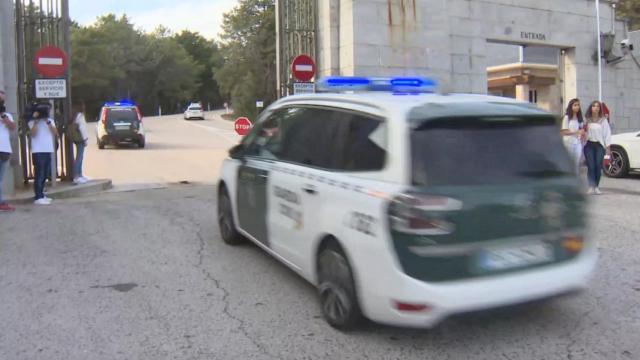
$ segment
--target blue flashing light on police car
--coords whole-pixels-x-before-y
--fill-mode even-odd
[[[136,103],[130,100],[123,99],[123,100],[115,102],[105,102],[104,106],[108,106],[112,107],[117,106],[136,106]]]
[[[382,91],[400,93],[433,93],[437,87],[437,83],[434,79],[419,77],[404,77],[384,78],[354,77],[334,76],[321,79],[318,83],[318,89],[322,91]]]

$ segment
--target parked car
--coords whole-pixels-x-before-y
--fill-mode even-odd
[[[185,111],[184,114],[184,119],[187,120],[194,119],[199,119],[204,120],[205,118],[204,112],[201,105],[196,103],[191,103]]]
[[[372,90],[358,93],[320,93],[282,98],[262,113],[251,131],[223,162],[218,190],[218,220],[223,242],[232,245],[250,240],[317,287],[324,319],[333,326],[344,330],[356,326],[362,316],[381,323],[415,327],[430,327],[452,314],[496,307],[556,296],[586,287],[597,258],[594,244],[586,237],[585,194],[556,128],[554,116],[531,105],[504,98],[478,95],[428,93],[432,83],[426,79],[330,78],[320,82],[323,90]]]
[[[605,162],[605,166],[604,171],[607,176],[615,178],[619,178],[627,176],[630,171],[636,170],[640,170],[640,132],[630,132],[618,134],[612,136],[611,153],[610,157]]]
[[[96,125],[96,138],[99,149],[104,149],[106,145],[118,145],[122,143],[135,143],[141,148],[145,148],[145,134],[140,110],[134,103],[126,102],[110,102],[104,104],[100,112],[100,118]]]

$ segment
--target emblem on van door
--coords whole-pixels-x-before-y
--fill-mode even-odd
[[[568,210],[563,197],[559,192],[545,192],[542,197],[539,208],[542,216],[548,225],[552,227],[559,228],[563,227],[565,224],[565,214]]]
[[[513,202],[514,211],[510,215],[515,218],[525,220],[535,219],[539,217],[539,214],[536,208],[536,203],[534,195],[529,193],[521,193],[523,194],[518,194],[514,197]]]

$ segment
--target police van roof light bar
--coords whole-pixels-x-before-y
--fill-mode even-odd
[[[437,82],[433,79],[418,77],[371,78],[365,77],[344,77],[338,76],[336,77],[328,77],[321,79],[318,83],[318,89],[322,91],[378,91],[412,93],[431,93],[435,91],[437,87]]]

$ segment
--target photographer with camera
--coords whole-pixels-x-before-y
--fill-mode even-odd
[[[10,135],[11,131],[15,130],[16,126],[11,115],[6,112],[5,101],[5,92],[0,89],[0,212],[8,212],[16,210],[4,201],[2,190],[3,190],[3,180],[6,167],[8,166],[12,151],[10,140]]]
[[[48,104],[36,104],[33,108],[32,116],[28,123],[28,126],[30,130],[32,158],[35,170],[34,191],[35,193],[34,204],[39,205],[49,205],[52,200],[44,196],[44,188],[47,176],[47,169],[51,169],[52,157],[55,150],[55,139],[58,135],[54,120],[49,117],[50,108]]]

